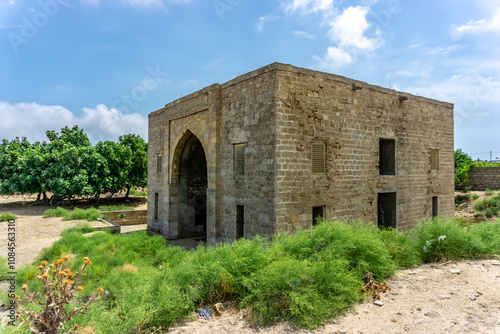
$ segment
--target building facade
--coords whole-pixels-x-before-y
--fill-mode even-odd
[[[453,105],[447,103],[379,87],[340,76],[278,63],[274,63],[221,84],[215,84],[172,102],[149,115],[148,218],[148,229],[162,234],[168,239],[200,237],[210,243],[310,228],[318,215],[332,220],[359,219],[376,224],[407,230],[423,219],[439,216],[452,216],[454,212],[454,174]]]

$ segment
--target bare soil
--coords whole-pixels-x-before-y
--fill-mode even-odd
[[[297,329],[288,324],[281,324],[271,327],[257,327],[250,322],[245,310],[239,311],[227,304],[221,316],[216,316],[211,320],[198,319],[169,329],[169,333],[332,333],[471,333],[500,334],[500,258],[493,259],[426,265],[399,272],[388,282],[392,289],[381,296],[382,307],[375,305],[371,299],[357,305],[354,310],[319,329],[310,331]],[[16,266],[32,263],[43,248],[48,247],[60,237],[60,233],[68,227],[76,225],[79,221],[63,221],[59,218],[42,218],[43,213],[50,207],[41,205],[30,205],[34,197],[0,197],[0,212],[10,212],[18,216],[16,220]],[[132,198],[129,202],[119,199],[109,201],[105,200],[98,205],[124,204],[141,209],[146,209],[145,197]],[[0,226],[0,256],[5,256],[7,252],[7,223],[3,222]],[[457,215],[474,217],[469,204],[456,212]],[[90,203],[78,203],[79,207],[88,207],[96,204]],[[85,333],[93,333],[92,328],[84,328]],[[93,226],[105,224],[98,222],[92,222]],[[5,290],[7,284],[3,283],[0,288]]]

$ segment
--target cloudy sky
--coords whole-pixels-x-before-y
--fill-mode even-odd
[[[0,0],[0,139],[26,135],[30,140],[45,140],[45,131],[77,124],[85,129],[93,141],[116,140],[119,135],[135,132],[147,139],[147,115],[173,100],[216,82],[223,83],[239,75],[276,61],[338,74],[381,86],[455,103],[455,148],[462,148],[474,158],[489,159],[489,151],[493,151],[493,158],[500,155],[500,0],[270,0],[266,1],[246,0]]]

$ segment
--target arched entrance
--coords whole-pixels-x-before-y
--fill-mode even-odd
[[[207,161],[203,147],[199,139],[193,133],[187,133],[188,137],[183,147],[179,162],[178,187],[178,238],[206,237],[207,223]]]

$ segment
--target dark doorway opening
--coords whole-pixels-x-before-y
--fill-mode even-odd
[[[438,196],[433,196],[432,199],[432,217],[438,217],[439,212],[438,207]]]
[[[240,205],[237,205],[236,208],[236,239],[243,238],[244,238],[244,206]]]
[[[396,192],[389,193],[378,193],[378,226],[388,228],[386,227],[391,227],[396,228],[396,219],[397,215],[396,204]]]
[[[180,157],[179,170],[178,199],[179,203],[178,210],[178,237],[183,238],[206,237],[207,213],[207,199],[206,195],[207,187],[207,163],[206,158],[202,144],[196,136],[191,134],[185,143]]]
[[[312,212],[312,225],[316,225],[318,223],[317,220],[317,219],[324,218],[324,216],[325,206],[319,206],[317,207],[313,207]]]

